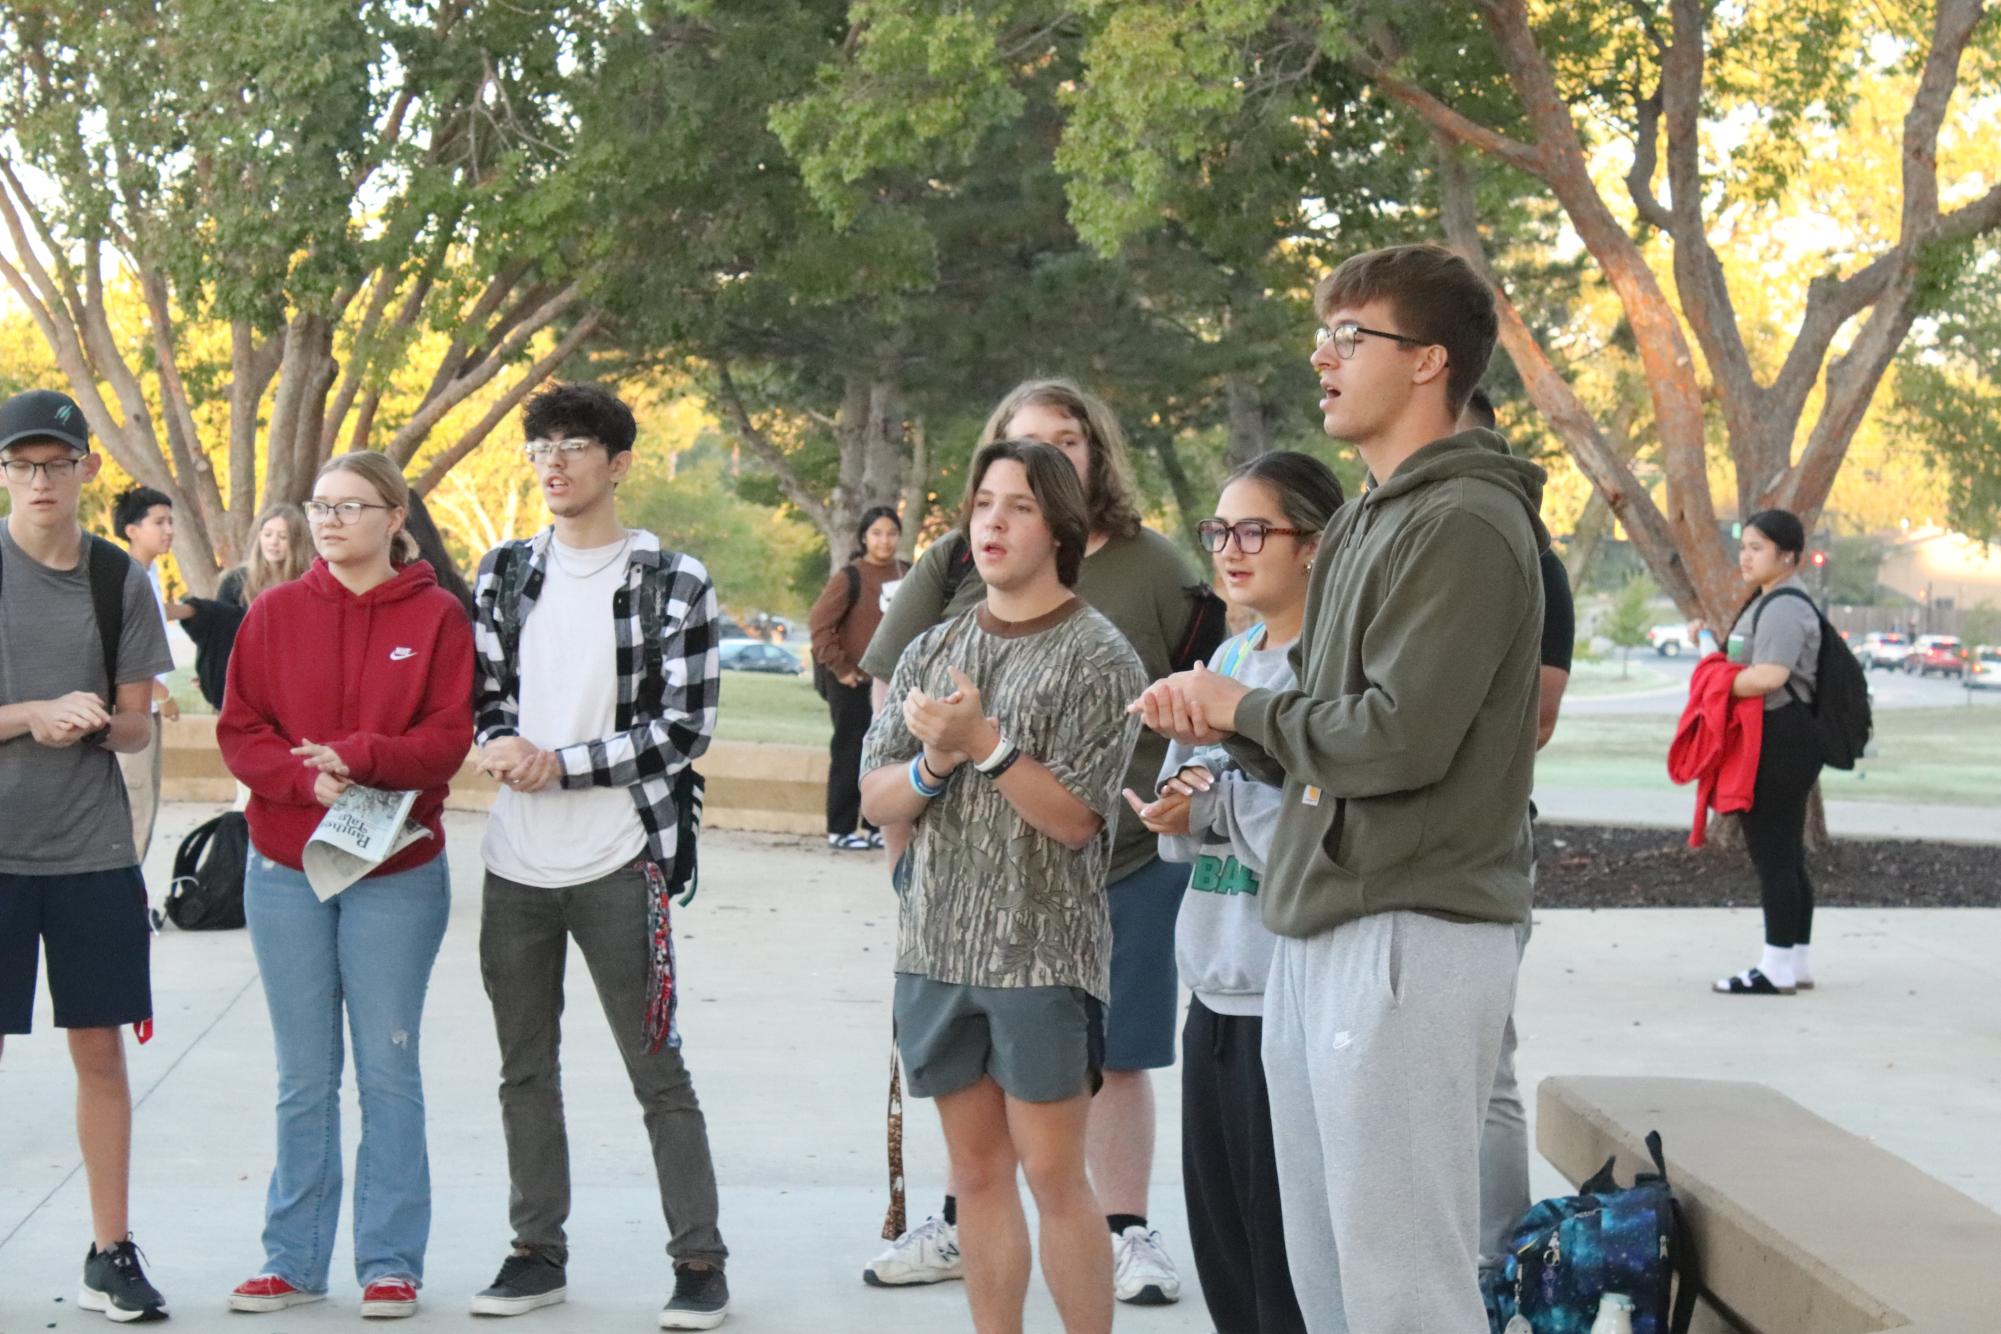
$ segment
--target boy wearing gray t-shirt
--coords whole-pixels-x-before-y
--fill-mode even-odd
[[[79,1137],[90,1189],[94,1243],[87,1252],[78,1305],[122,1322],[164,1316],[165,1301],[144,1276],[127,1221],[132,1104],[120,1028],[131,1022],[149,1037],[151,1012],[147,905],[118,755],[142,751],[150,739],[153,677],[172,669],[164,632],[145,573],[115,546],[85,535],[76,518],[82,488],[99,471],[82,413],[66,395],[40,389],[0,402],[0,463],[12,509],[0,532],[0,807],[9,813],[0,826],[0,1038],[31,1031],[39,955],[46,954],[55,1026],[66,1029],[78,1081]],[[103,640],[114,617],[119,630],[109,653]]]

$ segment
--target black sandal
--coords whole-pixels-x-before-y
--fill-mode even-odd
[[[1741,974],[1719,980],[1712,985],[1712,990],[1718,994],[1737,995],[1795,995],[1795,988],[1778,986],[1758,969],[1754,967]]]

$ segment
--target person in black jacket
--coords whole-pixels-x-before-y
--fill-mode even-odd
[[[256,517],[254,545],[247,561],[224,574],[213,598],[192,597],[166,606],[167,619],[177,622],[197,647],[196,676],[201,695],[219,712],[222,704],[228,660],[246,609],[259,593],[301,576],[312,560],[313,549],[303,511],[296,505],[281,503],[269,506]]]

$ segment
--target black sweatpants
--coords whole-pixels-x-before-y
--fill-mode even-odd
[[[1195,1267],[1216,1334],[1306,1334],[1288,1270],[1269,1102],[1261,1054],[1262,1018],[1219,1015],[1191,998],[1183,1033],[1183,1097],[1182,1118],[1184,1193]]]
[[[841,835],[854,833],[860,820],[859,766],[865,737],[872,719],[870,683],[866,680],[853,687],[829,679],[827,699],[833,726],[833,734],[830,745],[830,765],[826,787],[827,833]]]
[[[1747,849],[1760,879],[1767,945],[1780,949],[1810,943],[1814,899],[1805,861],[1804,830],[1808,798],[1823,766],[1815,724],[1806,707],[1791,703],[1766,712],[1752,807],[1741,818]]]

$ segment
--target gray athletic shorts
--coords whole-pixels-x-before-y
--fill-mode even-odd
[[[910,1095],[933,1098],[959,1092],[989,1074],[1008,1096],[1026,1102],[1056,1102],[1096,1091],[1102,1082],[1104,1036],[1102,1004],[1081,989],[1059,986],[1000,988],[943,983],[918,974],[898,973],[893,1009],[898,1047]]]

